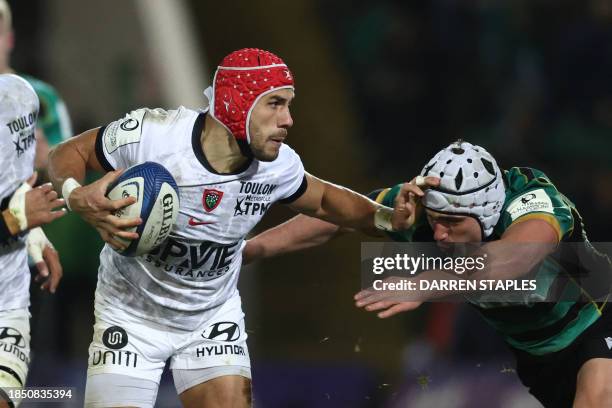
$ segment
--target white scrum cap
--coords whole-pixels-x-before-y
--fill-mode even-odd
[[[440,178],[440,186],[427,189],[422,202],[426,208],[439,212],[452,214],[472,216],[478,220],[482,229],[484,239],[490,235],[499,219],[505,198],[505,189],[501,171],[495,160],[484,148],[459,140],[437,153],[422,170],[421,176],[434,176]]]

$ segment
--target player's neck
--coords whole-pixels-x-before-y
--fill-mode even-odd
[[[202,132],[200,139],[203,152],[207,160],[213,169],[219,173],[232,173],[243,166],[249,159],[242,154],[237,142],[231,133],[214,119],[206,114],[205,122],[205,126]]]

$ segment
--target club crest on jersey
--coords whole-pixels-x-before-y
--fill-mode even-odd
[[[212,189],[205,189],[203,193],[202,203],[204,208],[206,212],[212,212],[220,203],[223,196],[223,192],[218,190]]]

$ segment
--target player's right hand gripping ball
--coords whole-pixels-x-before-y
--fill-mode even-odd
[[[119,218],[141,218],[143,222],[127,231],[139,233],[139,238],[135,240],[127,240],[119,237],[115,238],[127,246],[124,251],[116,251],[125,256],[138,256],[150,252],[161,244],[169,235],[176,221],[179,210],[179,191],[175,180],[165,167],[157,163],[147,162],[127,168],[116,181],[109,188],[107,196],[111,201],[131,196],[136,197],[136,203],[121,209],[114,214]]]

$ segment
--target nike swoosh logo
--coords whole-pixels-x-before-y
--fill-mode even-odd
[[[216,222],[207,222],[197,221],[195,218],[191,217],[188,222],[189,225],[192,226],[206,225],[210,224],[214,224]]]

